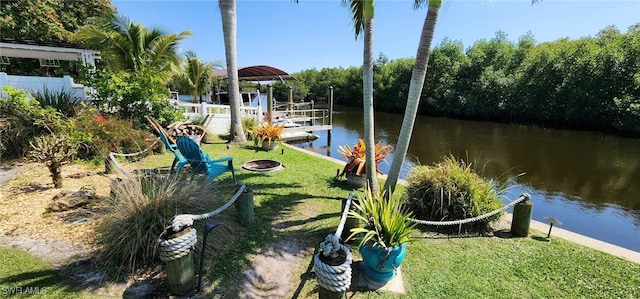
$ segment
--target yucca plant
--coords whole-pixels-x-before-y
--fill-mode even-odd
[[[348,160],[340,176],[350,173],[357,175],[361,175],[365,171],[366,159],[366,149],[364,139],[359,139],[358,143],[354,145],[353,149],[347,145],[343,146],[339,146],[338,151],[342,156]],[[378,168],[380,162],[389,156],[393,149],[392,145],[382,145],[380,141],[374,147],[375,158],[374,159],[377,173],[381,173]]]
[[[46,85],[40,90],[31,91],[30,94],[35,100],[39,102],[42,107],[52,107],[67,117],[71,117],[75,115],[75,108],[81,103],[81,99],[75,96],[72,90],[66,88],[62,88],[57,90],[53,89],[49,89]]]
[[[385,248],[398,246],[411,241],[410,234],[417,223],[410,222],[409,219],[413,213],[404,207],[401,196],[387,196],[383,193],[375,197],[367,186],[363,196],[359,196],[358,200],[354,202],[355,210],[349,211],[349,216],[365,223],[365,227],[360,227],[352,228],[348,240],[358,237],[361,238],[360,246],[367,244],[374,246],[380,246]]]

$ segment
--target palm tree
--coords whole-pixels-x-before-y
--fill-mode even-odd
[[[374,17],[374,0],[343,0],[343,4],[348,4],[351,10],[356,39],[362,31],[364,36],[363,59],[363,103],[364,125],[364,135],[366,155],[366,175],[369,182],[372,194],[378,194],[379,185],[377,179],[374,146],[375,148],[374,132],[373,84],[373,39]]]
[[[109,64],[120,70],[135,72],[151,72],[161,76],[168,74],[173,66],[179,64],[178,45],[180,41],[190,36],[191,32],[187,30],[177,34],[168,34],[156,28],[148,29],[140,24],[120,15],[115,15],[105,24],[99,25],[93,24],[85,26],[74,34],[74,39],[87,45],[101,50],[103,55]]]
[[[431,51],[431,45],[442,0],[414,0],[414,8],[418,8],[427,1],[428,3],[428,8],[421,34],[417,51],[415,64],[412,73],[404,116],[395,151],[394,156],[384,188],[388,194],[392,193],[395,189],[402,165],[406,156],[414,125],[421,93],[426,75],[428,62]]]
[[[211,88],[211,81],[213,77],[213,73],[212,72],[214,68],[220,65],[218,62],[202,62],[193,51],[187,51],[185,54],[185,58],[182,63],[180,68],[176,71],[176,75],[182,79],[181,81],[185,82],[188,86],[193,96],[193,103],[199,103],[201,99],[201,96],[208,92]]]
[[[228,87],[228,91],[230,106],[231,121],[229,142],[242,145],[246,143],[246,137],[243,130],[240,114],[240,105],[239,82],[237,68],[236,30],[236,0],[220,0],[219,3],[223,28],[225,48],[227,68]]]

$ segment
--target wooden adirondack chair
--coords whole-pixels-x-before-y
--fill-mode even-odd
[[[212,180],[227,171],[231,171],[234,183],[237,183],[233,165],[232,157],[226,157],[214,160],[211,160],[208,154],[204,153],[198,144],[188,137],[184,136],[179,136],[176,143],[179,150],[189,163],[194,174],[207,174],[207,178]]]
[[[167,150],[171,151],[174,155],[174,159],[171,166],[171,173],[176,173],[180,172],[183,167],[189,163],[183,156],[178,149],[173,139],[169,136],[161,125],[154,119],[150,117],[145,117],[149,123],[150,123],[154,130],[158,133],[161,140],[164,144]]]

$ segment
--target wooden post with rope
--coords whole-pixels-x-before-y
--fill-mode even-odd
[[[253,192],[250,188],[246,188],[241,194],[238,198],[236,205],[240,215],[241,224],[246,225],[253,222],[254,218],[254,209]]]
[[[514,205],[514,209],[512,221],[511,226],[511,234],[516,237],[527,237],[529,233],[530,222],[531,222],[533,204],[528,195],[526,195],[524,200]]]

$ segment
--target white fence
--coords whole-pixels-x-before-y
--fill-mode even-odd
[[[173,103],[181,107],[185,116],[189,119],[194,119],[200,117],[204,117],[208,114],[212,115],[213,119],[209,124],[207,130],[213,133],[220,134],[229,132],[230,120],[230,105],[223,105],[203,103],[190,103],[182,101],[170,100]],[[259,121],[261,120],[263,115],[261,107],[245,107],[240,107],[241,118],[252,117]]]
[[[8,74],[0,71],[0,87],[9,86],[29,92],[43,91],[45,86],[48,90],[56,92],[62,90],[70,91],[75,97],[83,100],[87,100],[87,95],[90,94],[90,88],[86,87],[82,84],[74,83],[72,78],[70,76],[58,77],[44,77],[28,76],[6,75]]]

